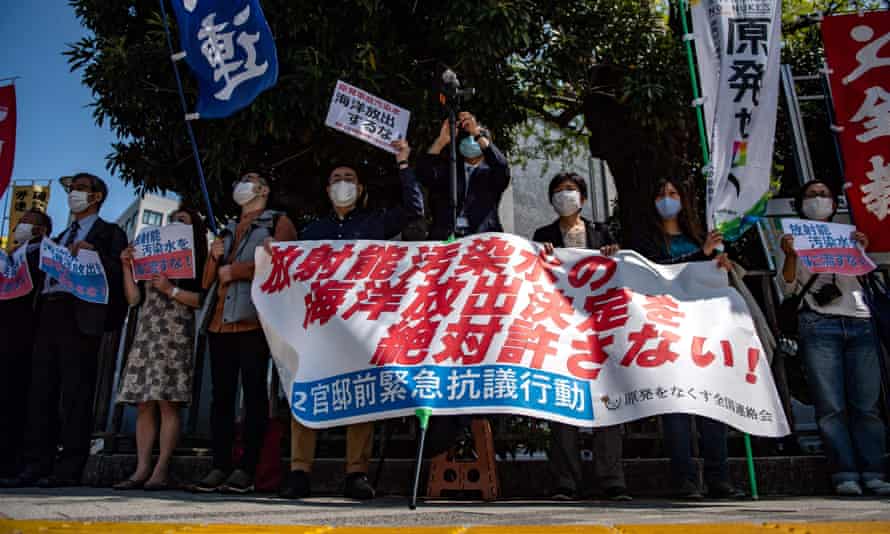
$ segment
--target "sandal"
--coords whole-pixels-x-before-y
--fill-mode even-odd
[[[143,491],[164,491],[170,489],[171,486],[168,479],[165,479],[159,482],[148,482],[143,485]]]
[[[133,490],[143,488],[147,479],[139,480],[129,479],[129,478],[125,480],[113,485],[112,488],[116,490]]]

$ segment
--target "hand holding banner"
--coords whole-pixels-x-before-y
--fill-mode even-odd
[[[195,277],[193,230],[192,226],[179,223],[172,223],[160,228],[146,228],[141,231],[134,241],[134,248],[133,271],[135,280],[150,280],[154,274],[163,274],[170,279],[191,279]]]
[[[7,254],[4,250],[0,250],[0,300],[8,300],[18,298],[31,292],[33,288],[33,284],[27,262],[27,246],[21,246],[11,254]]]
[[[398,150],[392,147],[392,141],[405,139],[410,118],[410,112],[342,81],[338,81],[331,102],[325,124],[333,129],[343,132],[389,152],[395,154]]]
[[[794,236],[794,247],[804,265],[811,273],[830,273],[853,276],[864,275],[877,267],[850,236],[856,231],[855,226],[850,225],[798,219],[782,219],[783,233]]]
[[[277,243],[271,256],[258,247],[252,295],[296,420],[315,429],[413,414],[416,408],[433,408],[437,414],[482,413],[523,414],[580,426],[608,426],[658,414],[676,412],[705,415],[757,435],[780,437],[789,431],[763,350],[742,297],[728,286],[726,274],[710,262],[665,266],[653,264],[630,250],[609,258],[592,251],[561,249],[548,256],[538,244],[506,234],[481,234],[449,244],[359,241]]]
[[[108,287],[106,275],[98,253],[94,251],[81,249],[77,257],[73,257],[67,248],[57,244],[48,238],[44,238],[41,245],[40,264],[39,269],[47,273],[47,277],[58,281],[58,289],[72,294],[78,298],[87,302],[102,304],[108,304]]]

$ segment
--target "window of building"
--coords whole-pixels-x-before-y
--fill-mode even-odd
[[[142,223],[146,225],[157,226],[161,226],[163,222],[163,214],[158,212],[147,209],[143,211]]]

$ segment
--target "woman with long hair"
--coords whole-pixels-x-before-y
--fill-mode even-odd
[[[685,184],[673,179],[664,179],[657,182],[647,206],[647,234],[638,238],[635,249],[650,260],[662,264],[672,264],[716,259],[725,268],[729,267],[726,256],[718,253],[723,240],[722,234],[715,230],[706,234],[698,218],[695,207],[694,194]],[[662,415],[665,446],[670,457],[673,482],[678,496],[698,500],[704,496],[698,484],[697,469],[692,459],[691,438],[691,415],[677,413]],[[704,476],[708,496],[716,498],[741,498],[745,494],[734,488],[730,481],[728,465],[727,428],[725,424],[706,417],[697,416],[697,425],[702,437],[701,449],[704,457]]]
[[[164,274],[157,274],[149,281],[136,283],[132,269],[134,249],[132,244],[120,255],[123,264],[125,295],[130,306],[140,305],[135,336],[122,376],[118,398],[118,403],[135,404],[138,409],[136,432],[138,464],[134,473],[113,487],[119,490],[143,489],[148,490],[161,490],[169,488],[168,465],[179,436],[181,407],[190,402],[192,397],[193,351],[195,331],[195,309],[199,307],[201,298],[200,278],[208,249],[204,223],[196,211],[182,207],[170,215],[170,224],[191,225],[193,233],[195,278],[171,281]],[[160,454],[153,470],[151,463],[153,446],[158,429],[156,410],[160,411]]]

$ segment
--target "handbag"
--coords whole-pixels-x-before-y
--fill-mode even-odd
[[[801,291],[783,300],[779,306],[777,312],[777,322],[780,335],[790,339],[796,339],[799,334],[799,326],[798,313],[803,299],[812,287],[819,275],[814,273],[810,278]]]

